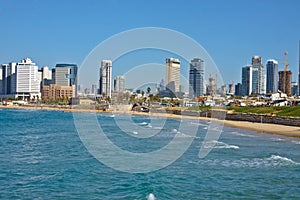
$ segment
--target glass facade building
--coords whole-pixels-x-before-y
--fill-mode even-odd
[[[266,93],[276,93],[278,89],[278,61],[274,60],[268,60],[266,64],[267,73],[266,82]]]
[[[194,58],[191,62],[190,64],[189,77],[189,94],[190,98],[202,96],[204,95],[204,71],[205,73],[204,61],[198,58]]]

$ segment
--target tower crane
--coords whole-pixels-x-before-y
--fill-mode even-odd
[[[287,76],[286,78],[287,71],[289,64],[287,58],[288,53],[286,50],[284,53],[284,60],[283,62],[284,66],[284,70],[283,85],[283,92],[286,93],[287,91],[286,92],[286,88],[287,82],[286,84],[287,80]]]

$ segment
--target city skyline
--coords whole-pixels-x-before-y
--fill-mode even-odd
[[[243,2],[230,0],[225,2],[221,1],[204,2],[200,1],[192,1],[188,3],[181,1],[153,1],[149,2],[129,1],[92,1],[88,3],[81,1],[72,4],[73,12],[63,17],[59,14],[71,6],[66,2],[45,1],[41,2],[31,1],[9,1],[1,3],[1,14],[0,23],[10,32],[0,39],[3,49],[0,58],[0,63],[8,63],[14,60],[20,60],[24,57],[32,57],[39,66],[46,65],[53,68],[56,63],[76,63],[80,65],[91,50],[101,42],[113,35],[129,29],[143,27],[162,27],[172,29],[184,33],[198,42],[208,51],[218,67],[225,83],[233,81],[236,83],[240,81],[241,67],[249,63],[249,58],[253,55],[262,56],[264,65],[268,59],[279,60],[279,70],[283,70],[283,52],[288,51],[289,70],[293,71],[293,82],[298,79],[298,48],[300,28],[297,21],[300,17],[298,9],[300,2],[291,0],[286,2],[280,1],[251,1]],[[181,8],[181,15],[165,15],[165,11],[171,4]],[[124,63],[124,65],[117,67],[113,76],[124,74],[121,70],[128,70],[129,63]],[[23,15],[21,11],[31,9],[30,15]],[[188,66],[182,65],[182,72],[187,73]],[[120,15],[108,15],[110,9]],[[22,37],[18,34],[18,30],[27,30],[36,30],[34,31],[22,31]],[[274,13],[281,13],[286,10],[285,14],[269,14],[269,9]],[[98,12],[99,7],[107,7],[102,12]],[[14,15],[10,15],[10,10],[15,10]],[[196,30],[197,25],[201,31]],[[268,30],[273,30],[271,35]],[[81,13],[80,16],[74,13]],[[229,73],[233,71],[237,73]],[[244,14],[251,13],[251,15]]]

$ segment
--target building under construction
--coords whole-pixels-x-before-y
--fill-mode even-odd
[[[289,97],[292,93],[291,89],[292,87],[292,71],[279,71],[279,89],[280,91],[286,93]],[[284,82],[285,79],[285,84]]]

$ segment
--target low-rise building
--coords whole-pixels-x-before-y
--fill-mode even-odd
[[[59,99],[69,99],[73,97],[75,97],[75,85],[69,86],[59,86],[55,84],[51,84],[48,86],[43,86],[42,91],[42,99],[45,100],[54,99],[52,100]]]

